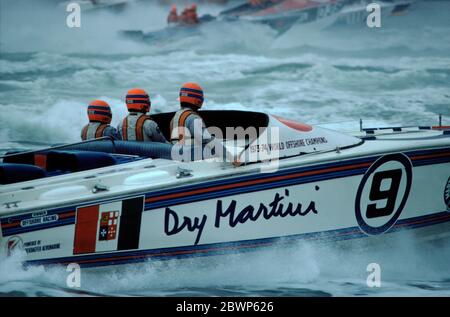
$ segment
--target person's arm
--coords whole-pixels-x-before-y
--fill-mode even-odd
[[[203,120],[198,116],[189,116],[186,122],[187,129],[194,135],[195,144],[206,144],[207,147],[218,149],[221,149],[221,157],[226,161],[235,164],[236,159],[233,154],[228,151],[222,141],[212,136],[207,129],[205,125]]]
[[[147,120],[144,125],[144,131],[151,140],[155,142],[168,143],[168,142],[160,130],[158,125],[155,121]]]
[[[108,136],[110,136],[115,140],[121,140],[121,135],[117,129],[111,126],[110,126],[106,128],[105,131],[106,132]]]
[[[84,141],[87,139],[87,130],[89,126],[89,124],[88,124],[84,126],[81,131],[81,140]],[[84,138],[85,136],[86,138],[86,139]]]
[[[195,144],[202,144],[211,141],[213,138],[206,129],[205,125],[201,117],[195,114],[192,114],[187,117],[185,125],[187,129],[186,133],[190,133],[191,135],[185,137],[192,137],[194,140]]]
[[[122,140],[122,122],[120,122],[117,127],[116,132],[118,136],[118,140]]]
[[[121,135],[120,130],[115,129],[117,128],[112,127],[111,128],[113,132],[113,138],[117,140],[122,140],[122,133]]]

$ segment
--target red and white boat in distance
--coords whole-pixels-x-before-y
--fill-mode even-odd
[[[221,13],[222,16],[235,17],[244,20],[268,25],[282,34],[290,29],[295,25],[306,24],[314,24],[313,28],[322,29],[332,26],[336,23],[343,24],[347,24],[366,23],[367,17],[373,11],[369,5],[374,1],[364,0],[281,0],[273,2],[268,1],[260,6],[253,6],[247,3],[225,11]],[[377,1],[383,18],[399,15],[406,14],[407,10],[414,2],[413,0],[397,0],[393,1]]]
[[[0,252],[5,256],[22,249],[26,265],[45,265],[77,263],[85,268],[184,257],[218,255],[233,252],[253,251],[281,244],[310,242],[347,243],[362,241],[372,242],[387,239],[407,230],[419,239],[429,240],[447,238],[450,234],[450,128],[441,126],[431,126],[400,128],[366,129],[348,134],[304,124],[257,112],[235,111],[201,111],[208,127],[217,127],[225,132],[226,127],[256,128],[256,135],[234,141],[223,139],[224,144],[238,153],[243,164],[239,166],[203,157],[193,160],[176,158],[173,153],[186,154],[191,147],[166,144],[103,140],[6,155],[0,166]],[[152,116],[167,135],[173,112]],[[277,159],[267,162],[261,159],[270,152],[277,152]]]

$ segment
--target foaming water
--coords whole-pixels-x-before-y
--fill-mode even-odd
[[[177,109],[177,92],[182,83],[189,80],[200,82],[205,90],[205,109],[252,109],[256,106],[260,110],[312,123],[367,120],[374,120],[387,124],[424,124],[437,123],[437,114],[450,115],[448,84],[450,80],[450,59],[439,57],[408,57],[379,59],[340,57],[331,60],[327,57],[312,53],[280,58],[274,55],[202,54],[192,51],[148,56],[144,55],[94,56],[66,55],[54,53],[34,53],[24,62],[5,58],[1,60],[0,89],[0,107],[8,110],[8,115],[0,118],[0,142],[15,140],[29,140],[45,142],[71,142],[79,138],[79,133],[86,120],[86,105],[90,100],[102,98],[111,103],[113,111],[113,124],[116,125],[126,112],[123,100],[126,90],[135,86],[146,88],[151,93],[153,112],[172,111]]]
[[[22,268],[21,263],[23,256],[19,253],[0,261],[0,294],[34,296],[39,295],[62,296],[97,296],[101,295],[144,296],[345,296],[353,295],[370,296],[450,296],[450,268],[448,264],[450,253],[448,241],[438,244],[420,244],[407,232],[402,232],[391,244],[369,245],[354,242],[344,245],[324,245],[304,242],[289,246],[280,245],[265,251],[167,261],[151,261],[141,264],[122,266],[111,268],[81,269],[81,288],[68,288],[66,282],[69,272],[63,267],[45,268],[41,266]],[[366,285],[369,274],[367,268],[370,263],[377,263],[381,270],[381,288],[371,288]]]
[[[106,10],[89,11],[81,9],[81,28],[71,28],[67,26],[66,19],[69,14],[63,4],[56,5],[54,1],[4,0],[2,4],[2,23],[6,30],[2,31],[1,46],[3,51],[16,52],[29,51],[31,47],[33,51],[62,52],[75,52],[94,53],[101,52],[108,53],[131,52],[142,51],[142,46],[131,42],[124,45],[118,41],[117,31],[130,27],[138,29],[142,29],[151,25],[157,28],[164,26],[166,9],[144,1],[139,3],[132,2],[119,14],[115,12]],[[9,33],[8,30],[15,30]]]

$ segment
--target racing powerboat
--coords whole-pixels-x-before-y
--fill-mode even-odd
[[[316,243],[339,243],[357,241],[370,241],[392,237],[405,230],[424,240],[441,239],[450,236],[450,126],[394,127],[373,129],[365,128],[350,134],[302,123],[259,112],[229,111],[200,111],[209,130],[213,130],[217,140],[238,159],[234,163],[222,159],[222,155],[203,145],[177,145],[147,142],[115,141],[103,138],[96,140],[29,151],[6,153],[0,167],[0,253],[7,256],[19,251],[24,255],[26,264],[61,265],[76,263],[83,267],[95,267],[184,257],[218,255],[233,252],[253,251],[273,246],[308,241]],[[169,122],[175,113],[162,113],[151,116],[169,138]]]
[[[146,32],[139,30],[123,30],[118,33],[122,36],[136,41],[158,42],[171,41],[175,38],[183,39],[187,37],[201,35],[201,27],[206,25],[210,26],[214,23],[229,23],[238,21],[266,25],[277,32],[278,36],[286,32],[295,24],[301,24],[313,22],[320,20],[326,20],[328,25],[334,23],[339,16],[338,14],[347,3],[346,1],[328,0],[282,0],[274,3],[270,1],[260,6],[252,6],[247,2],[232,8],[223,11],[217,16],[206,14],[199,17],[199,23],[193,25],[177,24],[168,26],[163,29],[154,31]],[[329,18],[334,16],[334,20]]]
[[[338,13],[349,3],[347,0],[283,0],[275,2],[269,1],[260,6],[253,6],[247,3],[237,7],[228,10],[221,13],[222,16],[239,18],[241,20],[267,25],[279,32],[279,35],[283,34],[296,24],[303,24],[325,19],[330,20],[334,22],[335,20],[329,18],[332,17],[338,18]]]

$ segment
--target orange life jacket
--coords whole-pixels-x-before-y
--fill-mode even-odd
[[[171,140],[170,138],[171,143],[175,143],[184,144],[186,143],[186,139],[185,132],[186,127],[185,125],[187,118],[191,115],[195,114],[194,110],[188,109],[182,109],[177,112],[172,120],[171,120],[170,124]],[[191,139],[195,136],[191,135],[190,137]],[[176,129],[176,131],[173,130]],[[173,122],[176,121],[178,122]]]
[[[169,23],[177,23],[178,21],[178,16],[176,12],[170,12],[168,16],[167,21]]]
[[[137,119],[135,127],[135,135],[136,141],[145,141],[144,130],[144,124],[146,120],[151,120],[150,116],[143,114]],[[128,120],[129,116],[128,116],[123,119],[122,126],[122,130],[121,132],[122,136],[122,140],[127,140],[129,139],[128,132]]]
[[[95,138],[99,138],[103,137],[104,130],[105,130],[108,125],[109,124],[103,123],[96,128],[95,134]],[[88,123],[87,125],[83,127],[81,137],[83,141],[87,140],[88,130],[90,127],[90,125]]]

